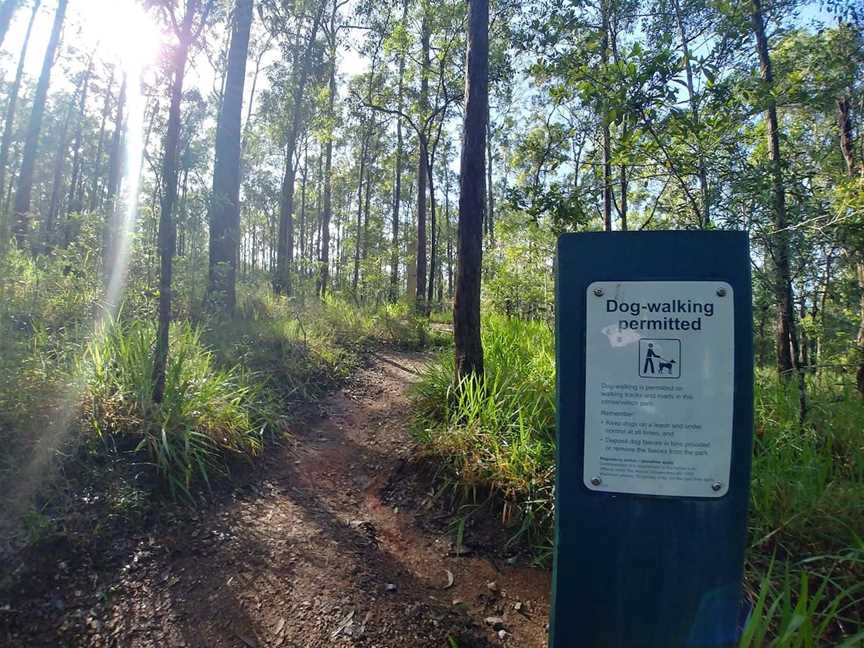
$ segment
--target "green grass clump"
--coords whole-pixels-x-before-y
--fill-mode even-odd
[[[453,383],[454,368],[452,353],[443,354],[437,363],[433,364],[415,389],[414,398],[417,415],[415,426],[417,436],[432,454],[446,459],[456,483],[468,490],[479,488],[490,489],[500,494],[507,503],[505,512],[515,511],[521,519],[521,528],[537,537],[549,537],[554,515],[555,410],[554,403],[554,350],[551,333],[545,324],[508,319],[493,314],[484,320],[483,335],[486,374],[484,380],[469,378],[456,387]]]
[[[781,381],[774,370],[759,369],[756,375],[755,403],[756,421],[750,515],[753,541],[770,549],[777,543],[786,553],[817,552],[850,546],[864,530],[864,436],[860,433],[864,425],[864,400],[857,397],[851,385],[838,380],[836,375],[809,376],[807,381],[809,410],[807,419],[802,426],[798,419],[799,403],[797,386],[794,381]]]
[[[759,369],[756,374],[756,422],[749,522],[751,545],[745,587],[755,609],[742,646],[806,647],[824,645],[860,645],[864,610],[864,456],[864,405],[845,375],[827,372],[807,377],[809,415],[803,426],[799,421],[799,402],[795,381],[780,381],[774,371]],[[554,336],[548,325],[490,315],[482,321],[486,376],[454,385],[452,353],[443,354],[428,370],[414,391],[416,434],[428,452],[444,462],[449,482],[467,497],[483,488],[499,494],[507,511],[515,507],[523,515],[520,533],[526,531],[544,548],[551,547],[554,497],[555,443]],[[461,532],[464,524],[454,526]]]
[[[156,332],[152,322],[107,322],[87,347],[79,372],[86,377],[85,424],[102,438],[133,440],[136,450],[145,450],[160,476],[173,494],[189,495],[193,480],[197,478],[209,483],[210,476],[223,470],[228,457],[255,455],[261,450],[264,432],[277,422],[259,383],[238,367],[225,369],[217,367],[212,353],[202,343],[200,330],[181,322],[172,327],[164,397],[160,403],[153,402],[153,348]]]

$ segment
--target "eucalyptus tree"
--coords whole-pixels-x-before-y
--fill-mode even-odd
[[[292,42],[282,44],[291,62],[291,71],[288,89],[290,100],[288,107],[290,116],[285,135],[285,159],[279,213],[279,230],[277,250],[277,266],[274,278],[274,288],[279,292],[290,294],[294,255],[294,222],[297,145],[305,122],[306,88],[318,52],[317,39],[328,0],[310,0],[294,7],[293,16],[282,10],[274,3],[270,4],[270,28],[275,36],[284,35],[293,29]]]
[[[253,17],[253,0],[236,0],[231,25],[231,36],[227,62],[227,71],[216,133],[213,184],[209,217],[209,268],[208,301],[214,309],[218,303],[229,314],[233,312],[236,304],[236,267],[240,237],[240,207],[239,203],[242,121],[242,108],[250,34]]]
[[[0,4],[0,44],[1,46],[9,29],[10,24],[15,12],[22,4],[23,0],[3,0]]]
[[[486,206],[485,185],[486,142],[488,113],[489,31],[489,0],[469,0],[468,13],[465,115],[462,139],[457,257],[458,264],[454,303],[454,338],[456,379],[460,380],[468,376],[483,374],[483,351],[480,330],[480,306],[483,224]]]
[[[41,72],[36,87],[25,139],[15,199],[14,212],[15,216],[14,229],[16,243],[19,248],[26,246],[30,235],[31,205],[35,167],[50,81],[67,9],[68,0],[58,0],[51,32],[44,56]]]
[[[158,326],[153,365],[153,401],[160,404],[164,396],[169,350],[169,334],[171,314],[173,259],[176,247],[175,205],[177,197],[178,173],[178,159],[182,117],[181,106],[185,78],[190,50],[200,37],[208,22],[213,0],[185,0],[182,5],[183,13],[182,18],[178,18],[174,1],[169,1],[159,5],[161,10],[168,17],[177,41],[172,49],[169,62],[170,102],[161,169],[162,191],[158,232],[158,245],[160,261],[158,313]]]
[[[8,96],[4,117],[2,140],[0,144],[0,249],[4,248],[9,237],[8,218],[8,206],[5,199],[6,193],[6,176],[18,102],[24,71],[25,63],[34,22],[41,6],[41,0],[35,0],[33,5],[20,52],[14,80]],[[4,9],[13,4],[14,0],[7,0]]]

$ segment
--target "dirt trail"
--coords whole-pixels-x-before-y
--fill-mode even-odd
[[[292,431],[295,442],[272,453],[256,467],[255,479],[233,498],[170,525],[164,524],[101,555],[85,556],[76,564],[57,563],[54,586],[27,593],[0,608],[0,642],[15,646],[56,645],[116,646],[287,647],[354,646],[402,648],[512,646],[538,648],[545,646],[549,577],[546,571],[512,565],[491,555],[456,555],[444,521],[421,505],[430,483],[413,462],[413,448],[406,426],[408,411],[407,388],[426,359],[423,355],[381,350],[348,386],[319,403],[319,412]]]

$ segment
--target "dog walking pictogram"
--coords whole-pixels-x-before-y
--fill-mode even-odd
[[[665,339],[657,340],[641,339],[639,343],[639,377],[656,378],[680,378],[681,341],[676,339]]]

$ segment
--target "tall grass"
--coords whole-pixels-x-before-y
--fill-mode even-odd
[[[756,432],[749,518],[751,545],[747,587],[756,608],[749,627],[749,646],[817,646],[847,640],[864,619],[864,548],[861,541],[864,519],[864,402],[856,398],[847,377],[835,374],[808,377],[810,414],[805,425],[799,424],[797,386],[780,381],[772,370],[756,371]],[[490,315],[482,323],[487,377],[454,386],[452,353],[443,355],[428,370],[414,391],[416,435],[429,453],[444,461],[450,483],[468,494],[484,489],[498,493],[507,511],[518,511],[522,517],[522,527],[547,547],[551,545],[555,451],[554,422],[554,339],[548,325]]]
[[[223,470],[226,459],[232,456],[255,455],[261,450],[265,430],[276,426],[277,418],[259,383],[238,366],[227,369],[217,367],[212,353],[203,346],[200,330],[181,322],[172,327],[171,344],[164,396],[160,403],[153,402],[153,344],[156,332],[153,323],[108,321],[87,347],[80,373],[88,377],[85,398],[85,424],[101,438],[133,440],[136,450],[145,450],[157,471],[173,494],[189,495],[194,478],[208,482],[212,474]]]
[[[546,324],[510,320],[496,315],[484,319],[483,335],[486,375],[484,380],[469,378],[457,386],[453,384],[454,367],[452,353],[445,354],[430,368],[413,392],[417,416],[414,426],[417,436],[430,452],[446,459],[458,484],[465,489],[490,489],[500,494],[508,504],[505,513],[515,513],[521,520],[521,529],[537,537],[549,536],[554,515],[554,460],[555,456],[554,351],[551,333]]]

